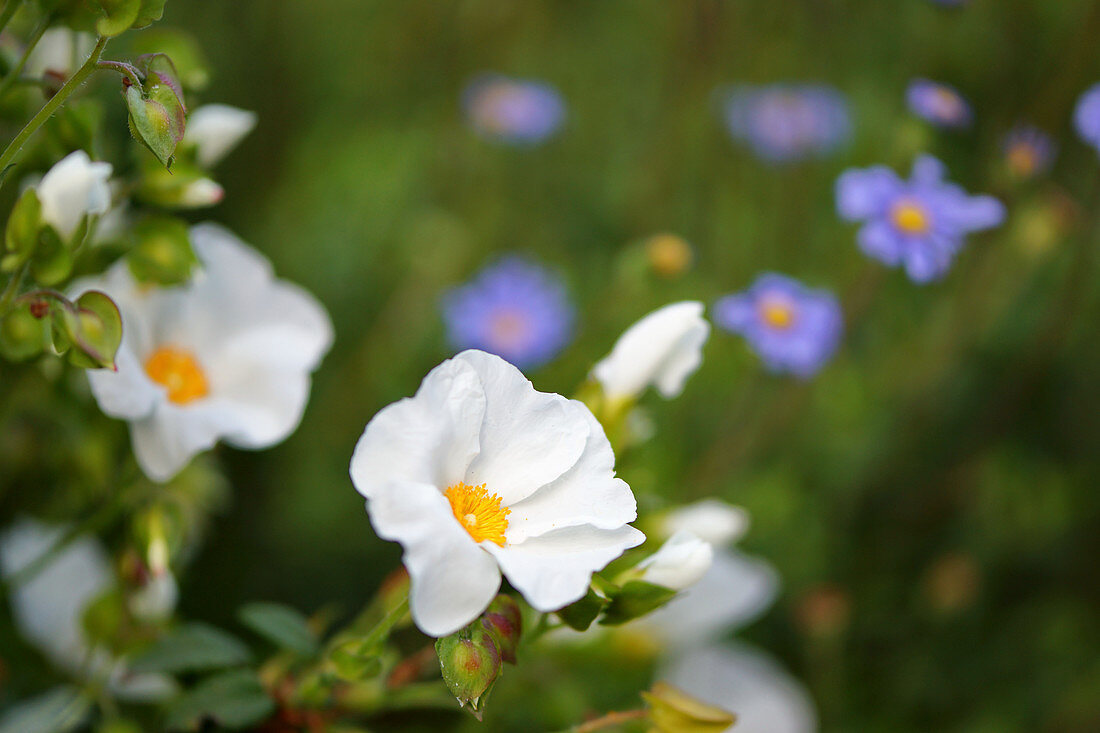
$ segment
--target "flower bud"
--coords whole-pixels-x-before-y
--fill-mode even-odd
[[[684,590],[699,581],[710,567],[713,560],[713,549],[711,545],[688,531],[682,530],[675,534],[660,547],[657,552],[645,559],[636,566],[635,571],[640,571],[640,580],[675,590]]]
[[[482,622],[485,628],[494,634],[503,661],[512,664],[516,664],[516,652],[522,631],[522,616],[519,606],[514,599],[507,595],[499,594],[490,604],[482,617]]]
[[[642,696],[649,705],[649,717],[654,726],[654,730],[663,733],[719,733],[728,729],[737,720],[735,715],[723,709],[707,704],[677,688],[664,682],[656,682],[649,692],[643,692]]]
[[[717,499],[710,498],[677,508],[667,513],[663,519],[661,527],[665,534],[671,536],[680,531],[687,531],[716,547],[726,546],[738,540],[747,531],[749,524],[748,514],[742,509]]]
[[[686,272],[691,266],[693,259],[693,252],[689,243],[679,236],[667,233],[652,236],[646,243],[646,256],[650,266],[655,273],[666,278],[674,278]]]
[[[194,110],[187,122],[187,127],[183,140],[184,146],[194,146],[197,163],[207,169],[220,162],[256,125],[257,119],[256,113],[221,104],[209,104]]]
[[[479,620],[452,635],[438,639],[435,646],[440,663],[443,678],[448,688],[462,706],[469,704],[472,711],[480,717],[479,710],[484,698],[501,672],[501,655],[493,634],[485,628]]]
[[[107,162],[93,162],[85,151],[79,150],[58,161],[45,175],[35,189],[41,205],[41,220],[53,227],[64,241],[68,242],[73,237],[85,216],[105,214],[110,205],[111,193],[108,182],[113,167]]]

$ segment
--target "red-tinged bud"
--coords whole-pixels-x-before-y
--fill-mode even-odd
[[[479,620],[450,636],[436,640],[436,652],[439,659],[443,678],[449,689],[462,706],[468,705],[479,718],[484,699],[501,672],[501,655],[493,633],[487,630]]]
[[[522,616],[519,606],[514,599],[507,595],[502,594],[497,596],[489,606],[482,618],[483,626],[495,635],[503,662],[516,664],[516,653],[522,631]]]

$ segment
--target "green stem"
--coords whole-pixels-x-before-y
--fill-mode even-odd
[[[142,81],[136,68],[130,64],[111,60],[101,61],[97,65],[99,69],[114,71],[128,78],[132,84],[137,85],[140,89]]]
[[[98,61],[109,38],[100,37],[90,56],[77,72],[73,74],[56,95],[47,102],[0,155],[0,174],[11,164],[26,142],[62,105],[97,69]]]
[[[4,29],[21,4],[22,4],[22,0],[8,0],[0,14],[0,32]]]
[[[11,279],[0,297],[0,315],[6,313],[12,302],[18,290],[19,285],[23,279],[29,266],[29,262],[23,264],[17,271],[13,273]]]
[[[19,79],[35,47],[53,20],[52,16],[46,16],[35,29],[26,44],[23,54],[13,69],[0,82],[0,101],[10,89]]]
[[[643,708],[634,710],[611,712],[599,717],[568,729],[568,733],[591,733],[613,727],[617,727],[630,722],[644,720],[648,715],[648,710]]]

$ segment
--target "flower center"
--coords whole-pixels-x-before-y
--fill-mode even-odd
[[[144,367],[147,375],[156,383],[166,388],[169,400],[177,404],[186,404],[209,395],[209,388],[205,375],[200,364],[189,351],[171,346],[165,346],[157,349],[146,359]]]
[[[505,543],[505,533],[509,525],[507,517],[510,513],[510,508],[500,506],[503,498],[487,491],[484,484],[477,486],[472,486],[459,482],[446,489],[445,493],[456,519],[477,543],[488,540],[502,547]]]
[[[959,116],[962,106],[960,99],[955,93],[943,88],[939,88],[934,91],[933,98],[934,105],[939,115],[943,118],[952,121]]]
[[[779,330],[786,330],[793,325],[795,318],[795,311],[792,304],[783,299],[773,297],[763,299],[758,308],[760,318],[769,327]]]
[[[1009,165],[1019,174],[1024,175],[1029,175],[1034,172],[1037,166],[1038,157],[1033,149],[1028,145],[1024,143],[1020,143],[1013,146],[1010,150],[1008,156]]]
[[[925,208],[921,205],[912,201],[902,201],[894,206],[891,216],[896,227],[903,233],[913,235],[926,234],[930,228],[930,218]]]
[[[520,346],[528,330],[527,320],[521,315],[510,311],[503,311],[493,317],[490,327],[490,334],[495,347],[502,349],[512,349]]]

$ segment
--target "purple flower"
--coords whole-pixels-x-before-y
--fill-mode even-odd
[[[1003,147],[1006,162],[1013,173],[1022,178],[1027,178],[1047,171],[1053,163],[1057,150],[1057,145],[1053,138],[1036,127],[1021,125],[1012,129],[1004,138]]]
[[[960,128],[969,126],[972,120],[972,111],[969,104],[956,89],[948,85],[923,79],[916,79],[910,83],[906,95],[908,106],[913,113],[938,127],[947,128]]]
[[[544,268],[517,256],[509,256],[487,266],[470,283],[453,289],[444,296],[442,303],[443,315],[450,343],[457,350],[476,348],[498,355],[521,368],[534,368],[551,360],[572,339],[574,310],[559,279]]]
[[[865,222],[858,235],[859,246],[865,254],[892,267],[903,265],[913,282],[925,283],[942,277],[948,270],[955,254],[962,248],[967,234],[995,227],[1003,222],[1006,213],[1000,201],[990,196],[970,196],[959,186],[945,182],[945,166],[934,157],[924,155],[916,160],[909,181],[904,181],[888,168],[882,166],[848,170],[838,179],[836,189],[838,214],[845,220]]]
[[[1080,99],[1075,111],[1074,120],[1077,131],[1082,138],[1100,152],[1100,84],[1096,84],[1086,91]]]
[[[836,297],[828,291],[807,288],[797,280],[779,274],[769,273],[759,276],[747,291],[726,296],[715,303],[714,321],[725,330],[743,335],[762,358],[770,372],[790,373],[802,378],[809,378],[818,372],[832,356],[839,344],[843,330],[842,312]]]
[[[734,139],[746,144],[761,158],[774,162],[788,162],[826,154],[844,144],[851,136],[851,120],[847,100],[837,89],[823,85],[776,84],[762,87],[741,86],[732,88],[725,95],[724,114],[729,132]]]
[[[532,81],[513,79],[499,75],[490,74],[478,77],[468,85],[463,95],[463,107],[470,123],[481,135],[510,143],[534,145],[543,142],[559,129],[564,119],[565,105],[559,93],[549,85]]]

